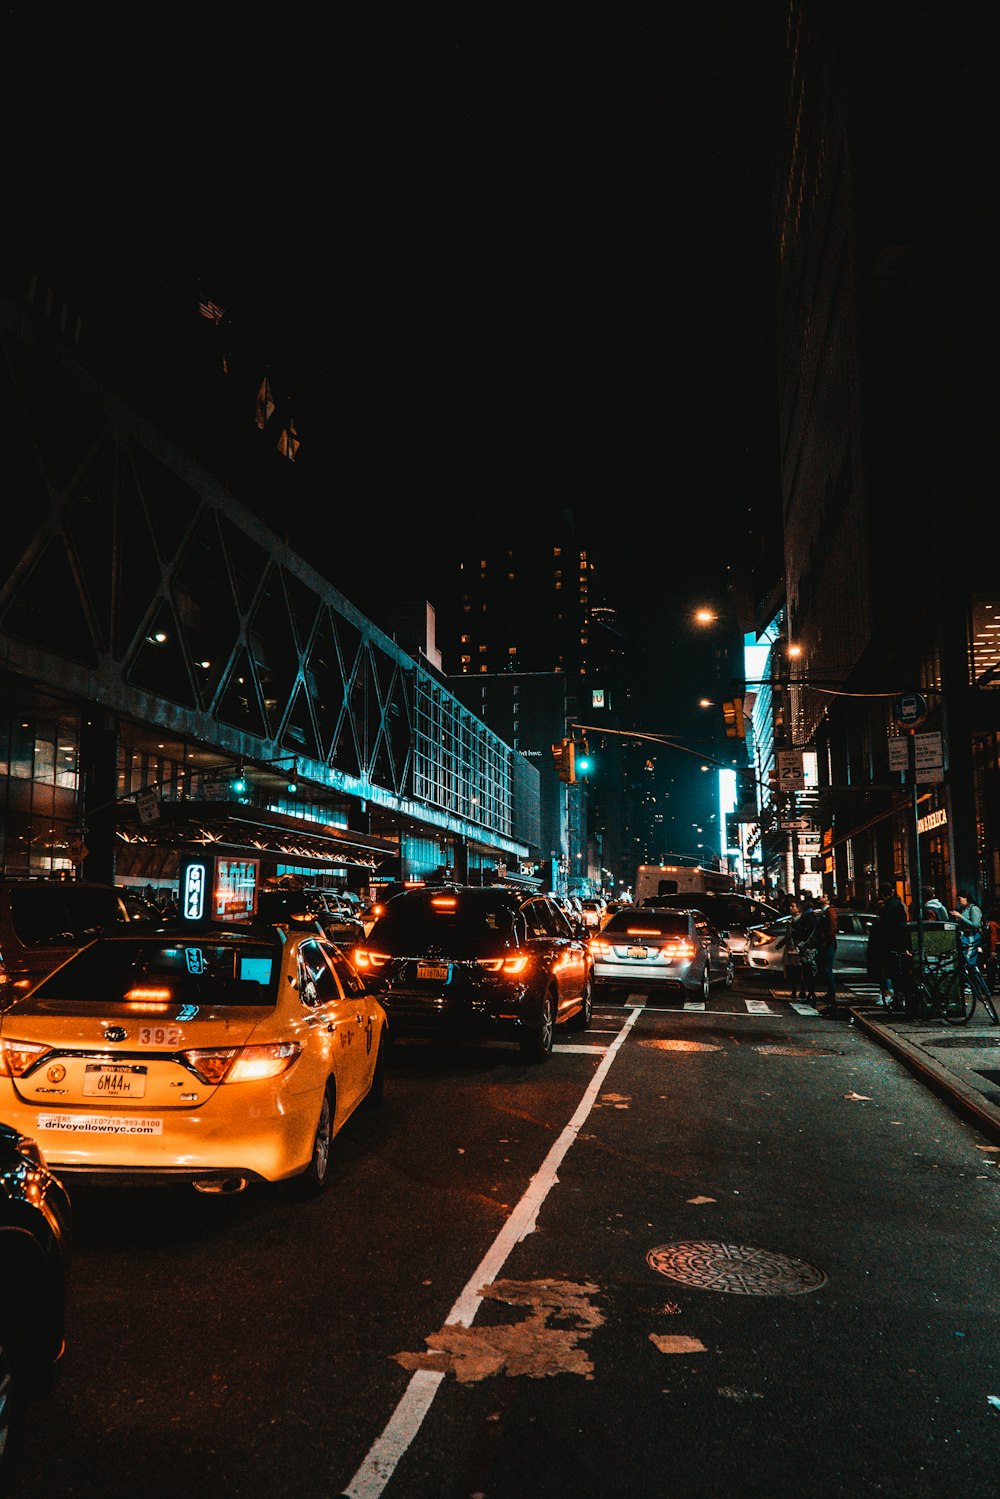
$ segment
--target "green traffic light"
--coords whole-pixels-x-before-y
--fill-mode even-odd
[[[578,770],[585,773],[591,769],[591,760],[587,757],[581,757],[576,762]]]

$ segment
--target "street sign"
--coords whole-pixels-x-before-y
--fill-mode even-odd
[[[140,821],[145,825],[157,821],[160,815],[158,798],[156,792],[150,788],[146,788],[137,792],[134,797]]]
[[[892,707],[893,718],[898,724],[908,727],[916,727],[923,723],[926,718],[928,710],[926,701],[921,694],[914,693],[901,695],[894,699]]]
[[[804,790],[806,785],[805,779],[803,755],[802,750],[779,750],[777,754],[778,772],[778,787],[784,791]]]
[[[892,772],[905,772],[909,765],[909,737],[897,736],[888,738],[889,767]]]
[[[802,817],[804,818],[792,818],[779,821],[779,830],[790,831],[805,832],[814,830],[814,825],[810,818]]]

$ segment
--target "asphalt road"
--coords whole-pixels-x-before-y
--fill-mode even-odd
[[[324,1199],[303,1205],[280,1190],[254,1189],[228,1200],[175,1191],[73,1191],[77,1219],[66,1364],[57,1390],[35,1409],[14,1499],[199,1495],[393,1499],[828,1499],[871,1495],[947,1499],[991,1492],[1000,1436],[997,1198],[1000,1151],[858,1026],[799,1013],[760,987],[736,987],[699,1012],[647,1004],[600,1006],[589,1033],[560,1035],[552,1062],[532,1069],[511,1048],[397,1048],[381,1110],[360,1116],[339,1139],[335,1182]]]

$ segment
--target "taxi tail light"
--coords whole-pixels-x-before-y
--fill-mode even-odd
[[[15,1077],[22,1076],[37,1064],[51,1049],[46,1045],[5,1038],[0,1046],[0,1075]]]
[[[371,949],[356,947],[353,951],[353,957],[355,965],[359,970],[375,970],[384,967],[390,960],[390,955],[377,952]]]
[[[478,958],[478,964],[488,972],[497,973],[501,972],[509,976],[520,976],[529,968],[530,958],[528,954],[517,954],[507,957]]]
[[[210,1084],[216,1084],[260,1080],[280,1075],[291,1067],[303,1050],[299,1043],[283,1042],[247,1046],[242,1048],[222,1048],[186,1051],[182,1055],[198,1076]]]

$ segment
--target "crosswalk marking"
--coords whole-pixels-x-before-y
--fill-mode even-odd
[[[819,1013],[816,1008],[803,1002],[790,1001],[791,1008],[801,1015],[806,1016],[818,1016]]]
[[[765,1000],[752,998],[746,998],[744,1002],[748,1013],[753,1014],[775,1014],[776,1012],[769,1006]]]
[[[705,1000],[691,1001],[684,1002],[684,1009],[687,1011],[705,1011],[706,1005]]]

